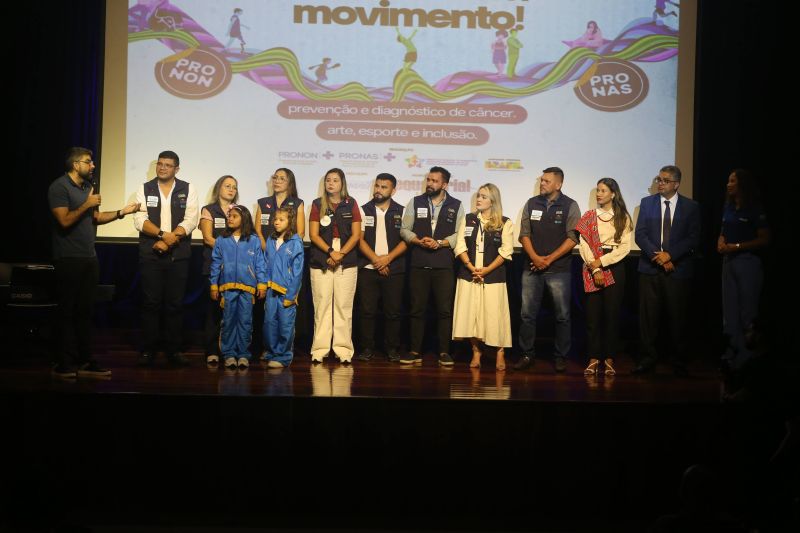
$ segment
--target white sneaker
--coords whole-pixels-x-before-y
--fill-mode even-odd
[[[268,361],[268,367],[271,368],[283,368],[286,366],[281,363],[281,362],[273,360]]]
[[[206,360],[208,365],[214,364],[218,364],[219,362],[219,356],[217,355],[208,355]]]
[[[238,359],[238,366],[240,369],[244,369],[249,368],[249,360],[243,357]]]
[[[237,366],[237,362],[235,358],[233,357],[228,357],[226,358],[225,359],[225,367],[228,368],[235,369]]]

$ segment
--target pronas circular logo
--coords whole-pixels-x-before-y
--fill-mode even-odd
[[[159,84],[168,92],[176,96],[187,99],[203,99],[217,95],[225,89],[232,79],[232,74],[229,63],[217,54],[211,51],[203,49],[195,49],[188,52],[180,53],[157,63],[155,67],[155,76]]]
[[[645,99],[649,90],[649,81],[642,69],[632,63],[621,60],[601,60],[592,74],[574,89],[578,98],[590,107],[598,110],[613,112],[623,111],[634,107]]]

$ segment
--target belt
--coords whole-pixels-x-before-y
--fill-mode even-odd
[[[609,253],[613,251],[614,249],[614,247],[601,247],[601,250],[605,253]]]

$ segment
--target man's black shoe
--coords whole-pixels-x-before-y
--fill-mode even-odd
[[[139,357],[137,361],[137,366],[144,367],[153,367],[155,360],[155,355],[149,352],[142,352]]]
[[[565,372],[567,368],[567,359],[564,357],[559,356],[555,358],[555,368],[556,372],[561,373]]]
[[[372,359],[374,355],[372,351],[368,349],[364,349],[366,350],[361,351],[356,357],[357,360],[366,362],[371,360]]]
[[[77,377],[76,369],[68,365],[64,364],[59,364],[57,363],[53,365],[51,372],[52,376],[63,379],[73,379]]]
[[[643,375],[652,373],[655,371],[656,365],[655,361],[649,360],[643,360],[632,370],[632,374],[637,375]]]
[[[512,367],[515,370],[523,370],[527,369],[533,365],[535,361],[533,358],[525,355],[522,355],[518,360]]]
[[[97,361],[91,360],[78,368],[77,372],[77,376],[83,378],[103,378],[111,376],[111,371],[100,366]]]
[[[168,363],[172,366],[177,367],[185,367],[189,365],[189,361],[179,352],[177,352],[167,356]]]
[[[388,362],[395,363],[393,362],[398,362],[402,359],[397,351],[389,351],[387,355],[387,358]]]

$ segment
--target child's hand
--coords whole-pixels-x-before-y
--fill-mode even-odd
[[[217,301],[219,300],[219,291],[216,289],[211,289],[210,291],[210,295],[212,300]]]
[[[287,308],[292,306],[293,304],[294,306],[294,301],[285,299],[284,298],[283,303],[284,308]]]
[[[260,299],[264,299],[266,295],[266,289],[258,289],[257,292],[257,298]]]

